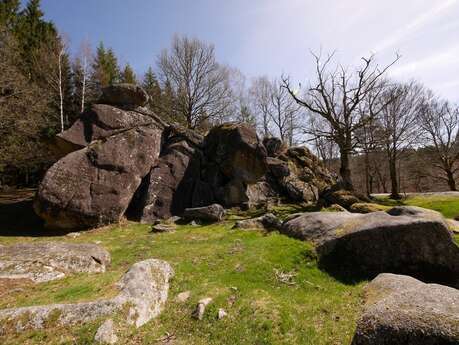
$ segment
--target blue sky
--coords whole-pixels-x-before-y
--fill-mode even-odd
[[[346,65],[353,65],[359,62],[360,56],[375,52],[380,63],[386,63],[392,59],[397,51],[402,54],[402,59],[391,71],[393,77],[402,80],[416,78],[444,97],[459,102],[459,0],[388,0],[384,1],[362,0],[151,0],[42,0],[42,6],[47,18],[55,22],[60,31],[68,34],[72,51],[76,50],[85,38],[90,39],[94,48],[101,40],[116,51],[121,63],[129,62],[139,73],[155,63],[156,57],[162,49],[168,47],[171,37],[176,33],[193,36],[215,44],[219,60],[239,69],[250,77],[264,74],[275,77],[283,73],[291,75],[296,80],[305,82],[313,71],[309,50],[337,51],[337,58]]]

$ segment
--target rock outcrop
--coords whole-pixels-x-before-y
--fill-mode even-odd
[[[110,263],[110,254],[103,248],[95,244],[79,244],[55,242],[39,242],[37,243],[30,243],[18,244],[7,246],[0,246],[0,279],[29,279],[35,283],[39,283],[63,278],[66,275],[79,272],[98,273],[105,272],[106,268]]]
[[[314,243],[321,263],[325,268],[336,267],[342,274],[346,273],[361,274],[366,276],[386,272],[406,274],[439,282],[458,283],[459,273],[459,248],[455,243],[444,219],[439,213],[433,211],[418,209],[416,214],[406,215],[411,213],[411,208],[404,211],[404,207],[399,207],[395,210],[365,214],[321,212],[304,213],[284,222],[281,231],[287,235]]]
[[[229,123],[216,126],[204,137],[192,130],[186,129],[176,124],[168,124],[142,106],[146,103],[148,97],[142,89],[134,85],[120,84],[104,89],[101,99],[77,120],[72,127],[57,136],[57,145],[63,157],[49,169],[39,188],[34,205],[37,214],[46,221],[47,226],[62,229],[90,228],[119,221],[124,216],[147,223],[177,215],[181,216],[186,208],[202,207],[217,203],[227,207],[248,207],[268,202],[272,199],[299,202],[315,202],[321,192],[331,185],[334,181],[321,162],[304,147],[287,148],[278,138],[267,138],[262,142],[258,137],[255,130],[246,124]]]
[[[367,302],[363,310],[363,314],[358,322],[352,345],[382,345],[393,344],[416,345],[430,345],[437,344],[448,345],[459,344],[459,290],[436,284],[426,284],[411,277],[391,274],[381,274],[366,287],[366,294]]]
[[[29,329],[41,329],[46,327],[74,325],[92,321],[102,317],[107,316],[127,308],[127,322],[139,327],[158,316],[163,308],[168,296],[169,282],[174,273],[172,268],[167,262],[154,259],[149,259],[133,265],[118,283],[119,293],[116,298],[72,304],[53,304],[49,305],[14,308],[0,310],[0,334],[23,331]]]
[[[102,140],[93,141],[89,146],[69,154],[53,165],[47,172],[39,187],[34,205],[35,212],[45,220],[47,226],[51,228],[72,229],[95,227],[119,221],[127,209],[135,192],[139,186],[142,179],[148,173],[159,154],[161,142],[161,131],[153,127],[147,126],[140,126],[114,135]]]

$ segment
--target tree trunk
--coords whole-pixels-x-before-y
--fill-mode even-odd
[[[446,172],[447,176],[447,180],[450,191],[457,191],[456,184],[454,177],[454,175],[451,170],[452,169],[448,169]]]
[[[347,190],[352,191],[354,190],[351,176],[350,163],[350,155],[348,151],[346,150],[340,150],[340,172],[342,187]]]
[[[370,196],[371,192],[369,170],[369,156],[368,152],[365,152],[364,158],[365,170],[365,182],[366,192],[367,196]]]
[[[397,175],[396,159],[395,155],[390,155],[389,160],[389,167],[391,183],[391,191],[390,198],[395,199],[400,199],[398,182]]]

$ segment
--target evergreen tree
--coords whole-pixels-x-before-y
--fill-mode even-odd
[[[99,94],[101,89],[102,88],[111,85],[120,81],[120,73],[118,65],[117,59],[112,49],[107,50],[101,41],[96,51],[96,56],[94,62],[92,66],[93,71],[92,80],[92,84]]]
[[[40,0],[30,0],[23,11],[21,11],[17,24],[15,26],[14,30],[19,43],[24,70],[30,77],[35,78],[37,77],[34,69],[38,53],[42,46],[56,39],[58,35],[53,23],[44,21],[43,17],[44,13],[41,11],[40,4]]]
[[[12,30],[17,24],[18,16],[20,5],[20,0],[0,0],[0,26],[8,30]]]
[[[132,68],[128,63],[125,67],[121,74],[121,82],[125,83],[136,84],[137,84],[137,79],[135,73]]]
[[[149,67],[143,78],[142,86],[147,93],[150,97],[148,106],[154,111],[159,113],[161,112],[160,108],[161,104],[161,89],[159,83],[153,70],[151,67]]]

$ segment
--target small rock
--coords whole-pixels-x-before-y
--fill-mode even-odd
[[[202,320],[205,312],[205,310],[208,304],[212,302],[212,298],[203,298],[205,299],[201,299],[196,306],[196,307],[192,314],[192,317],[199,320]]]
[[[221,205],[217,204],[212,204],[207,206],[202,207],[190,208],[186,208],[183,215],[185,219],[194,220],[198,220],[210,222],[217,222],[222,220],[225,214],[225,210]]]
[[[168,223],[176,223],[181,220],[181,217],[177,216],[173,216],[169,218],[165,221]]]
[[[151,231],[155,233],[164,233],[173,232],[176,230],[177,226],[174,224],[168,224],[160,223],[162,224],[157,224],[152,226],[152,230]]]
[[[191,294],[191,292],[189,291],[184,291],[186,292],[182,292],[177,295],[176,300],[177,301],[182,303],[187,301],[189,298]]]
[[[136,85],[132,84],[123,83],[109,86],[103,89],[101,98],[99,99],[99,103],[122,106],[126,105],[133,106],[143,106],[147,104],[149,97],[147,93],[140,87]]]
[[[69,233],[65,236],[72,238],[76,238],[80,236],[82,234],[79,232],[73,232]]]
[[[195,221],[193,221],[195,220],[191,221],[189,225],[192,226],[199,226],[199,224]]]
[[[227,312],[222,308],[219,308],[217,317],[218,319],[219,320],[220,320],[227,316]]]
[[[114,327],[114,324],[112,319],[108,319],[100,326],[96,333],[95,338],[94,338],[96,342],[103,344],[115,344],[118,340]]]

